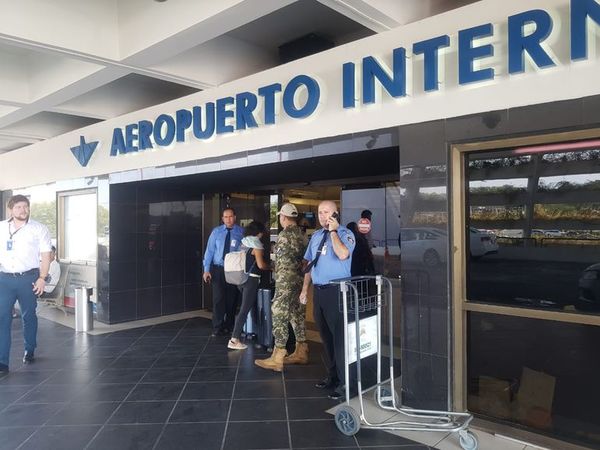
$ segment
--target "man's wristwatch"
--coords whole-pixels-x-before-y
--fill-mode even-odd
[[[38,278],[38,279],[42,279],[45,282],[49,282],[50,280],[50,275],[48,275],[44,276],[44,277],[40,275]]]

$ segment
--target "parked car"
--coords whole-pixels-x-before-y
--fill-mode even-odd
[[[524,233],[522,229],[501,229],[503,230],[499,230],[497,235],[500,237],[507,238],[519,239],[524,237]]]
[[[498,253],[499,246],[497,242],[496,235],[488,231],[482,230],[472,227],[470,227],[470,256],[473,258],[479,258],[486,255]]]
[[[578,283],[578,301],[577,305],[580,309],[593,308],[600,308],[600,263],[596,263],[586,268],[582,273]]]
[[[434,267],[446,261],[447,247],[447,237],[445,231],[432,228],[403,228],[401,231],[401,260],[410,263],[421,263],[429,267]]]
[[[544,237],[553,238],[559,238],[564,236],[564,234],[562,231],[558,230],[544,230]]]

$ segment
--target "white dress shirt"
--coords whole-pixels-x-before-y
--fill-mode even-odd
[[[40,253],[51,252],[52,245],[49,231],[46,226],[34,220],[30,219],[27,223],[15,231],[14,222],[10,219],[0,222],[0,272],[13,273],[23,272],[40,267]]]

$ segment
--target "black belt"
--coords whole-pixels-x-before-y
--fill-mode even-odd
[[[314,284],[313,286],[317,289],[321,290],[330,288],[334,288],[337,287],[337,284]]]
[[[35,268],[22,272],[14,272],[16,273],[0,272],[1,273],[6,275],[10,275],[16,277],[24,276],[33,274],[37,272],[39,273],[39,269]]]

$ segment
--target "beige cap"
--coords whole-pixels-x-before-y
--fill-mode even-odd
[[[287,217],[291,217],[295,218],[298,217],[298,211],[295,205],[291,203],[286,203],[282,205],[281,210],[276,214],[279,215],[283,215]]]

